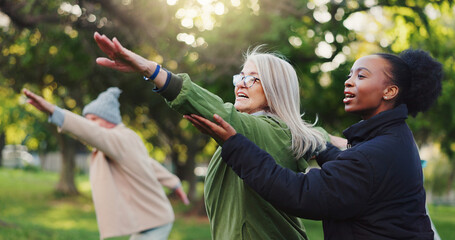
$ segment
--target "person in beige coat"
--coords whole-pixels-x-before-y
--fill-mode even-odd
[[[90,180],[98,225],[101,239],[118,236],[131,235],[130,240],[161,239],[167,239],[172,227],[174,216],[172,207],[162,187],[163,186],[173,189],[184,203],[188,204],[187,196],[182,189],[180,180],[149,156],[148,152],[141,138],[133,131],[122,124],[118,100],[121,90],[117,88],[111,88],[100,94],[97,98],[83,108],[83,117],[53,105],[41,97],[26,89],[22,91],[28,98],[28,102],[41,111],[49,114],[49,121],[58,126],[59,130],[70,134],[79,140],[93,147],[93,151],[90,157]]]

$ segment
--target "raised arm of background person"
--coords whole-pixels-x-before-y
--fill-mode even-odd
[[[129,144],[138,144],[143,145],[141,138],[135,138],[125,141],[125,133],[132,130],[125,128],[125,131],[113,131],[109,129],[101,127],[97,124],[85,118],[66,110],[61,109],[50,103],[43,98],[24,88],[23,92],[28,98],[28,102],[42,112],[50,114],[51,117],[59,112],[63,119],[63,124],[59,127],[59,131],[63,131],[69,133],[81,141],[101,151],[113,160],[120,159],[124,159],[124,154],[130,154],[131,151],[128,151]],[[133,134],[127,134],[129,135],[133,136]]]
[[[154,159],[149,159],[151,160],[151,164],[155,171],[156,176],[161,185],[173,190],[185,205],[189,204],[189,201],[187,196],[185,192],[184,192],[180,181],[179,178],[170,172],[163,166]],[[176,186],[176,179],[178,183]]]
[[[27,89],[23,89],[22,91],[27,98],[28,98],[27,102],[32,105],[39,110],[44,113],[51,115],[53,114],[55,107],[54,105],[50,103],[40,96],[37,95]]]
[[[222,153],[222,158],[239,176],[248,185],[276,207],[288,213],[299,217],[318,220],[325,219],[341,220],[350,218],[360,214],[365,210],[370,192],[371,168],[366,162],[359,160],[366,158],[359,152],[350,152],[349,159],[344,159],[343,154],[339,154],[337,160],[325,163],[321,169],[312,169],[307,173],[297,173],[276,164],[274,159],[266,152],[262,150],[241,134],[236,134],[230,138],[223,144]]]

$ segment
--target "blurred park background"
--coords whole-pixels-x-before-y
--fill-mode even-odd
[[[229,102],[234,102],[232,76],[241,70],[242,54],[250,47],[265,43],[267,50],[283,53],[297,70],[300,80],[303,118],[322,126],[331,133],[341,136],[342,130],[361,119],[356,116],[346,114],[342,103],[344,82],[355,59],[368,54],[379,52],[398,53],[408,48],[418,48],[428,51],[443,64],[445,72],[442,95],[430,111],[408,120],[426,165],[424,172],[430,214],[443,239],[455,237],[455,102],[452,98],[455,93],[455,5],[453,1],[391,0],[365,0],[359,1],[325,0],[53,0],[0,0],[0,150],[4,149],[0,158],[0,239],[99,239],[87,175],[88,148],[67,136],[59,134],[54,126],[47,123],[47,117],[26,104],[19,91],[26,86],[59,106],[80,114],[84,105],[110,86],[117,86],[123,90],[120,99],[124,123],[133,129],[144,139],[151,155],[181,178],[192,202],[191,206],[183,206],[169,194],[178,217],[170,239],[210,239],[210,232],[204,209],[202,191],[206,167],[217,145],[214,141],[201,134],[177,113],[169,110],[166,104],[139,75],[121,73],[95,65],[95,58],[103,55],[93,40],[93,33],[97,31],[110,37],[116,37],[128,48],[157,62],[172,71],[189,73],[194,81]],[[321,222],[304,220],[310,239],[322,239]]]

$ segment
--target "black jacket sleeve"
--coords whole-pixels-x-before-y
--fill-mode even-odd
[[[352,159],[340,161],[336,160],[325,163],[321,169],[312,169],[307,173],[296,173],[288,169],[279,166],[271,156],[241,134],[237,134],[224,142],[222,150],[222,158],[244,182],[277,208],[292,215],[305,218],[318,220],[325,219],[347,219],[358,215],[364,210],[368,200],[370,181],[369,165],[360,159],[365,159],[362,155],[351,154]],[[340,153],[337,158],[342,157]]]
[[[321,166],[326,162],[336,159],[339,153],[341,153],[341,150],[333,145],[331,143],[327,142],[326,147],[327,148],[316,156],[316,161],[318,162],[319,166]]]

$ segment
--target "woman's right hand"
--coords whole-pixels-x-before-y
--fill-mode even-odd
[[[97,64],[114,69],[119,71],[126,72],[137,72],[142,74],[145,76],[150,76],[154,71],[157,65],[157,64],[144,58],[129,50],[123,47],[118,40],[114,37],[112,40],[105,36],[106,35],[101,35],[95,31],[94,38],[99,47],[104,53],[108,55],[108,58],[104,57],[100,57],[96,59]]]

